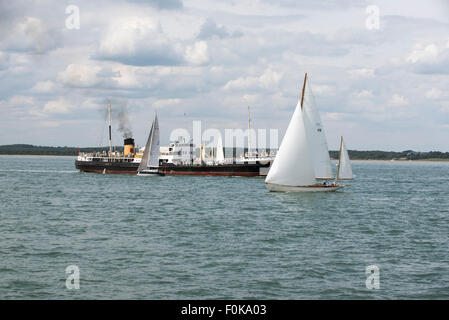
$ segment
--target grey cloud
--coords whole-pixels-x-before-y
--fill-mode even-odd
[[[114,61],[133,66],[174,66],[179,65],[183,63],[183,57],[175,52],[175,51],[168,46],[164,48],[148,48],[140,50],[136,54],[128,53],[121,53],[115,54],[101,53],[97,55],[93,55],[92,58],[99,60]]]
[[[449,74],[449,49],[446,49],[438,58],[437,60],[430,62],[420,62],[414,63],[409,65],[409,70],[417,74],[428,75],[434,74],[447,75]]]
[[[0,50],[15,52],[26,52],[34,54],[42,54],[62,46],[62,41],[61,28],[56,26],[51,19],[46,19],[41,16],[42,9],[30,2],[26,3],[1,1],[0,8]],[[62,10],[61,17],[64,17],[63,12]]]
[[[130,2],[135,2],[145,4],[147,4],[153,7],[160,9],[170,10],[175,9],[179,9],[183,8],[183,4],[182,0],[127,0]]]
[[[29,17],[24,18],[16,21],[16,24],[11,31],[10,34],[3,39],[0,44],[0,48],[7,51],[26,52],[41,54],[57,48],[61,45],[61,38],[59,32],[52,28],[39,18]]]
[[[351,7],[366,7],[369,3],[365,0],[322,0],[318,1],[302,0],[279,0],[275,1],[267,0],[261,0],[264,2],[276,5],[283,7],[292,7],[308,9],[345,9]]]
[[[204,40],[216,37],[220,38],[220,39],[232,37],[238,37],[242,35],[242,32],[238,31],[236,31],[232,33],[227,30],[224,26],[218,26],[214,20],[209,18],[205,22],[201,27],[198,37],[200,39],[204,39]]]
[[[116,78],[121,76],[120,71],[115,71],[111,69],[113,68],[102,68],[98,73],[97,71],[96,76],[102,78]]]
[[[91,56],[93,59],[114,61],[129,65],[138,66],[167,66],[178,65],[182,63],[184,58],[184,51],[180,43],[172,40],[164,33],[160,24],[154,17],[143,17],[139,18],[125,17],[120,20],[112,22],[106,29],[101,39],[96,53]]]

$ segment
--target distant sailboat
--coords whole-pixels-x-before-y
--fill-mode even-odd
[[[137,175],[142,176],[161,176],[166,175],[158,170],[159,166],[159,156],[160,152],[159,145],[159,128],[157,115],[156,113],[153,122],[145,148],[142,159],[137,171]]]
[[[322,128],[321,121],[317,121],[317,111],[313,109],[312,103],[304,109],[304,98],[306,89],[307,73],[305,76],[301,99],[298,103],[296,107],[278,152],[265,180],[265,185],[270,191],[293,192],[314,192],[335,191],[344,187],[344,185],[332,184],[321,184],[316,182],[317,173],[324,172],[324,177],[328,176],[327,170],[333,172],[329,162],[323,155],[323,139],[317,134],[312,134],[313,129],[317,130]],[[329,165],[329,169],[325,168]]]
[[[343,139],[343,137],[341,137],[340,146],[340,157],[338,169],[337,174],[337,179],[342,180],[351,180],[354,178],[351,165],[350,159],[345,145]]]

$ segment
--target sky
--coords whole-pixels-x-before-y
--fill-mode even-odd
[[[123,140],[117,122],[117,114],[125,111],[137,145],[145,143],[154,114],[157,109],[161,133],[161,145],[167,144],[174,129],[183,128],[192,131],[192,121],[202,120],[202,129],[247,128],[247,107],[251,106],[252,127],[256,129],[278,129],[281,140],[300,95],[305,71],[307,72],[322,120],[330,149],[338,150],[339,138],[343,134],[347,148],[361,150],[388,150],[449,151],[449,0],[414,1],[360,0],[245,0],[233,1],[192,0],[64,1],[59,0],[13,1],[0,0],[0,145],[20,143],[57,146],[107,146],[105,112],[108,99],[113,109],[113,142],[119,146]]]

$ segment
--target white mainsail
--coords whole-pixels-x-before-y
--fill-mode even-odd
[[[339,179],[344,180],[352,180],[353,178],[353,174],[349,156],[345,145],[342,136],[341,140],[342,146],[341,150],[342,154],[341,155],[340,166]]]
[[[318,179],[333,179],[334,177],[328,149],[328,145],[318,109],[310,86],[310,81],[306,81],[303,101],[304,121],[306,130],[307,138],[308,139],[314,167],[315,177]]]
[[[219,135],[217,145],[216,158],[216,162],[220,163],[224,162],[224,157],[223,146],[222,139],[221,135]]]
[[[270,184],[275,184],[289,186],[308,186],[316,183],[313,165],[306,134],[306,129],[304,125],[303,117],[300,102],[298,102],[275,159],[270,169],[266,178],[265,183]]]
[[[152,168],[159,168],[159,157],[160,153],[159,142],[160,137],[159,136],[159,128],[158,119],[156,114],[152,125],[144,152],[140,165],[139,164],[138,172]]]

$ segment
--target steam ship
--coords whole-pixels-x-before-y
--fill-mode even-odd
[[[209,148],[209,153],[206,152],[206,148],[203,143],[199,148],[199,157],[196,156],[197,149],[192,140],[188,140],[180,136],[176,141],[171,142],[168,147],[160,147],[159,166],[159,172],[169,175],[198,175],[221,176],[243,176],[247,177],[266,176],[275,154],[266,152],[248,152],[239,157],[234,157],[225,158],[222,143],[220,137],[216,148]],[[133,138],[125,138],[123,152],[113,151],[111,135],[111,107],[108,103],[109,133],[109,151],[89,153],[80,153],[75,161],[75,167],[82,172],[122,174],[136,174],[142,158],[143,152],[143,148],[136,148],[135,143]],[[250,150],[250,143],[248,140],[248,150]],[[250,122],[248,115],[248,126]]]

